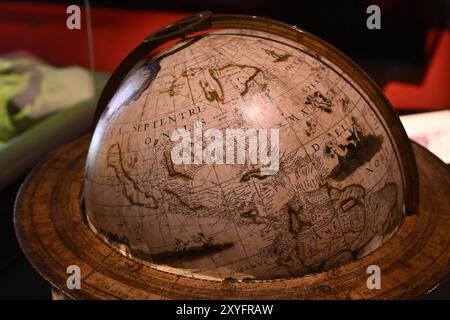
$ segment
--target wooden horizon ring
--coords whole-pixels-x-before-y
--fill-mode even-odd
[[[423,147],[413,144],[419,175],[421,200],[418,214],[405,217],[403,224],[387,243],[369,255],[334,270],[291,279],[233,283],[195,279],[160,271],[126,257],[114,250],[92,232],[81,209],[82,191],[85,161],[90,138],[86,135],[56,150],[30,174],[22,186],[16,201],[14,221],[17,237],[24,253],[37,271],[54,287],[70,298],[77,299],[404,299],[420,297],[436,286],[450,273],[450,170],[446,165]],[[79,265],[81,272],[81,290],[69,290],[66,285],[67,275],[66,270],[69,265]],[[369,290],[366,285],[368,275],[365,271],[369,265],[378,265],[381,270],[381,289]]]

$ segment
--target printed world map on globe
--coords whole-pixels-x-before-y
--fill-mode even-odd
[[[293,277],[330,270],[358,259],[382,245],[395,231],[402,218],[403,202],[402,169],[389,131],[374,105],[350,77],[330,62],[302,45],[267,33],[229,29],[179,43],[168,49],[136,71],[114,96],[95,131],[88,156],[84,189],[86,211],[91,228],[123,253],[161,270],[187,276],[212,280],[243,279],[275,279]],[[201,164],[177,165],[172,161],[170,152],[174,144],[169,137],[179,127],[192,131],[195,121],[202,121],[204,130],[211,128],[275,128],[279,129],[279,171],[274,175],[260,175],[257,164]]]

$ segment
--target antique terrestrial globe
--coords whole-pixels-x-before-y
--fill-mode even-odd
[[[435,286],[449,272],[449,196],[448,169],[431,154],[417,146],[412,148],[398,118],[376,85],[355,65],[335,48],[305,31],[279,22],[254,17],[200,13],[163,29],[150,36],[125,59],[111,77],[98,104],[93,135],[81,138],[57,151],[34,172],[22,189],[16,208],[16,229],[23,249],[36,268],[67,298],[392,298],[421,296]],[[77,265],[81,272],[81,290],[68,289],[66,267]],[[369,266],[377,266],[382,274],[381,287],[373,288],[367,282]]]

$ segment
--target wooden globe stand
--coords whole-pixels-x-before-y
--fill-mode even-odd
[[[47,160],[34,170],[22,187],[16,202],[14,223],[19,242],[28,259],[42,276],[59,292],[58,296],[76,299],[395,299],[417,298],[424,295],[448,275],[450,268],[450,170],[445,164],[417,143],[413,147],[419,173],[420,205],[418,214],[405,217],[404,223],[386,244],[364,258],[331,271],[285,280],[255,281],[250,283],[200,280],[160,271],[121,255],[94,234],[88,226],[82,207],[82,198],[85,160],[90,138],[85,136],[51,153]],[[81,272],[81,289],[69,290],[66,285],[68,275],[66,271],[69,265],[79,265]],[[381,270],[381,289],[368,290],[366,283],[369,276],[366,271],[369,265],[378,265]]]

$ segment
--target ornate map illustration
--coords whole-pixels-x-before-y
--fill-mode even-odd
[[[183,41],[144,65],[127,80],[111,101],[94,134],[87,161],[84,189],[86,211],[91,227],[122,252],[162,270],[188,276],[219,280],[236,279],[273,279],[293,277],[329,270],[361,258],[382,245],[396,229],[402,218],[403,196],[402,171],[389,130],[371,101],[349,76],[330,62],[300,44],[265,33],[230,29],[209,34],[199,39]],[[209,164],[175,165],[169,153],[173,145],[169,135],[178,128],[193,130],[194,121],[201,121],[206,128],[278,128],[280,140],[280,161],[278,174],[270,176],[260,176],[257,164]]]

